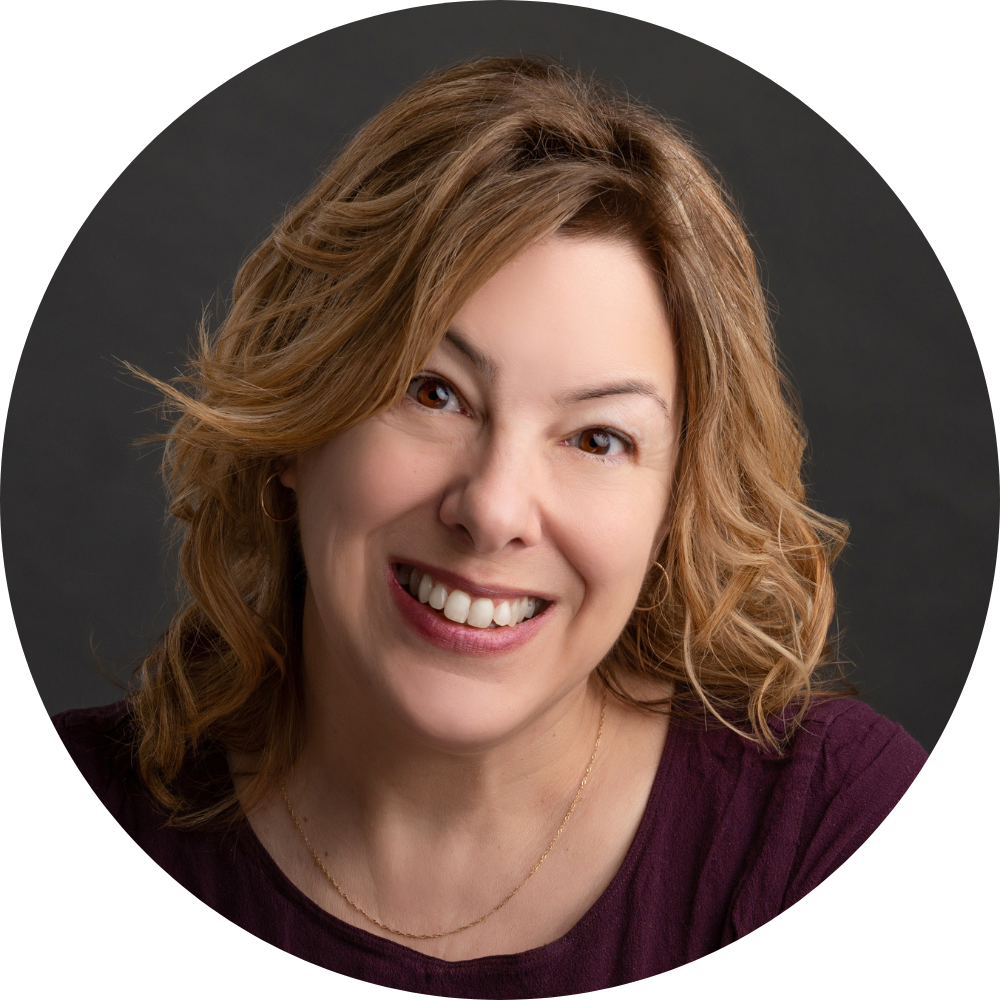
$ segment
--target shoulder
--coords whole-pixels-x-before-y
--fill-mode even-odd
[[[864,703],[853,699],[836,699],[818,703],[810,711],[794,737],[791,754],[803,779],[801,784],[803,796],[799,861],[802,894],[842,863],[873,832],[906,792],[927,759],[927,753],[901,726],[880,715]]]
[[[127,701],[120,701],[102,706],[67,710],[52,716],[52,721],[67,747],[71,752],[75,747],[102,742],[104,738],[114,733],[125,733],[130,715]]]
[[[927,758],[926,752],[901,726],[880,715],[864,703],[851,699],[837,699],[816,703],[795,735],[790,753],[795,781],[790,783],[783,798],[795,817],[795,852],[788,855],[789,871],[782,908],[787,907],[810,891],[852,855],[890,813],[916,777]]]
[[[705,766],[728,772],[736,767],[761,775],[777,776],[789,772],[808,773],[819,782],[816,792],[824,788],[832,793],[874,767],[885,778],[896,776],[905,786],[911,782],[927,758],[926,752],[902,727],[881,715],[865,703],[853,698],[822,698],[811,703],[803,719],[796,726],[791,709],[783,717],[770,719],[770,728],[783,745],[781,752],[764,751],[757,743],[709,718],[683,718],[671,723],[682,731],[682,741],[690,755],[704,759]]]
[[[204,902],[246,927],[247,885],[261,885],[269,864],[246,825],[240,822],[192,827],[172,826],[168,812],[157,803],[141,779],[135,756],[137,725],[126,701],[107,706],[67,711],[53,717],[53,723],[78,768],[104,806],[127,834],[168,874]],[[188,800],[197,802],[202,794],[206,803],[226,790],[229,774],[224,754],[209,748],[193,757],[182,772],[182,790]],[[271,901],[261,909],[248,911],[261,921],[275,906]],[[267,894],[267,885],[259,892]]]
[[[54,716],[52,720],[71,757],[94,792],[109,812],[133,839],[173,874],[174,860],[194,843],[213,843],[221,838],[225,825],[190,828],[173,825],[169,814],[148,789],[139,770],[136,753],[138,725],[126,700],[111,705],[67,711]],[[225,756],[210,745],[186,759],[175,783],[181,797],[194,807],[210,805],[226,794],[232,784]]]
[[[793,735],[788,754],[794,780],[788,782],[787,797],[802,799],[800,842],[811,840],[814,863],[822,852],[831,872],[874,831],[908,789],[928,757],[922,746],[900,726],[874,711],[869,705],[854,699],[826,699],[811,706],[805,718]],[[809,857],[804,855],[801,862],[808,866]]]
[[[765,885],[773,880],[770,905],[760,907],[761,900],[744,899],[742,910],[748,925],[754,926],[800,899],[843,864],[860,847],[890,813],[916,777],[927,758],[926,752],[900,725],[889,720],[864,703],[852,698],[830,698],[816,701],[793,733],[781,765],[784,771],[768,804],[766,829],[758,843],[757,876],[749,885]]]
[[[684,825],[693,829],[700,854],[712,857],[711,897],[727,909],[732,923],[724,939],[742,935],[794,903],[840,866],[869,837],[902,797],[927,758],[925,751],[903,728],[854,698],[829,698],[813,702],[799,726],[791,728],[790,717],[771,720],[773,732],[786,740],[781,754],[767,752],[737,732],[696,719],[684,720],[675,733],[678,768],[673,772],[678,784],[685,786]]]
[[[169,817],[148,790],[140,773],[137,757],[139,726],[127,700],[101,707],[69,710],[53,717],[53,723],[75,763],[93,790],[118,821],[136,838],[143,827],[161,828]],[[231,779],[225,754],[209,743],[188,754],[174,783],[177,792],[193,809],[207,807],[227,795],[231,788]]]
[[[769,753],[729,732],[724,743],[740,756],[742,770],[753,776],[764,794],[761,806],[777,814],[785,826],[796,822],[798,843],[828,835],[845,845],[844,857],[857,847],[891,811],[919,772],[927,758],[926,752],[900,725],[879,714],[867,704],[854,698],[824,698],[813,701],[799,725],[793,725],[791,710],[783,718],[771,719],[771,729],[785,742],[781,754]],[[731,747],[735,740],[744,743],[739,749]]]
[[[68,752],[94,791],[106,806],[117,815],[121,800],[135,779],[132,764],[132,719],[126,702],[122,701],[110,705],[66,711],[53,716],[52,720]]]
[[[794,762],[813,771],[817,792],[823,789],[832,794],[843,791],[845,786],[868,774],[877,773],[887,795],[897,788],[900,795],[911,782],[927,759],[926,751],[900,725],[889,720],[861,701],[851,698],[827,698],[813,703],[798,728],[793,732],[787,753]],[[775,725],[780,732],[783,722]]]

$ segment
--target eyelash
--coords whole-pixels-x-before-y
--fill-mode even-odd
[[[413,390],[418,390],[429,383],[442,386],[448,390],[458,407],[458,411],[452,410],[447,412],[458,412],[465,415],[469,412],[457,390],[445,379],[435,375],[427,374],[420,374],[411,379],[407,391],[407,396],[417,405],[424,409],[435,411],[443,411],[444,407],[433,407],[420,402],[416,397]]]
[[[601,434],[615,439],[622,445],[622,453],[617,455],[598,455],[578,447],[577,450],[589,458],[610,465],[615,465],[634,454],[635,450],[635,445],[633,441],[621,432],[602,426],[587,427],[565,439],[563,443],[572,446],[570,442],[577,442],[588,434]]]
[[[635,443],[627,436],[620,432],[610,428],[601,426],[589,426],[564,439],[561,443],[568,445],[572,442],[577,442],[586,434],[603,434],[615,439],[622,445],[623,455],[599,455],[577,448],[583,455],[606,464],[618,464],[623,457],[633,455],[635,451]],[[423,372],[411,379],[406,396],[423,409],[436,410],[444,410],[444,407],[438,408],[421,403],[416,397],[414,390],[418,392],[420,388],[429,383],[435,383],[446,388],[460,409],[449,411],[468,415],[469,411],[465,406],[459,393],[447,380],[439,376]]]

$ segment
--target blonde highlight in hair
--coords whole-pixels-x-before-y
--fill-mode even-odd
[[[684,422],[669,531],[649,582],[621,636],[597,671],[613,692],[639,705],[627,692],[629,673],[675,683],[674,710],[693,701],[724,724],[773,749],[781,742],[767,721],[792,706],[804,711],[825,655],[834,602],[829,566],[846,538],[845,526],[808,508],[800,476],[805,438],[778,365],[770,319],[753,252],[720,184],[682,135],[660,116],[551,61],[499,58],[478,60],[433,75],[415,85],[368,123],[239,270],[228,313],[213,336],[204,324],[185,378],[156,385],[178,418],[165,437],[164,473],[172,515],[182,527],[180,558],[186,601],[140,669],[132,698],[138,763],[146,784],[176,823],[192,824],[223,815],[237,805],[234,794],[197,807],[180,789],[179,777],[190,754],[205,743],[259,756],[242,796],[245,806],[257,801],[296,757],[300,744],[300,610],[304,575],[295,522],[279,523],[260,509],[263,488],[275,518],[295,514],[292,495],[270,479],[284,456],[304,452],[397,403],[463,303],[497,271],[538,241],[556,232],[623,238],[640,247],[660,275],[683,369]]]

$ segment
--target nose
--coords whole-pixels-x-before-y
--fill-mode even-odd
[[[527,448],[496,436],[480,449],[471,449],[467,456],[467,467],[459,467],[442,500],[439,515],[443,523],[460,538],[462,543],[480,554],[496,554],[510,548],[527,548],[538,544],[542,536],[542,509],[540,493],[544,473]]]

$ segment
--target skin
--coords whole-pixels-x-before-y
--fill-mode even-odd
[[[352,898],[388,924],[413,932],[432,933],[464,924],[489,910],[525,877],[553,836],[582,779],[597,736],[602,694],[591,673],[623,628],[668,525],[669,491],[681,419],[676,350],[658,281],[642,255],[629,244],[607,239],[555,236],[538,243],[494,276],[462,308],[402,404],[287,462],[280,481],[296,493],[308,581],[304,619],[305,749],[285,782],[292,802],[323,862]],[[413,942],[381,932],[348,907],[314,864],[278,793],[248,817],[262,842],[291,881],[324,909],[351,923],[449,961],[526,950],[561,937],[582,917],[614,877],[639,824],[662,751],[667,720],[608,701],[601,748],[583,797],[549,858],[509,903],[479,926],[443,939]],[[408,622],[392,586],[390,565],[408,561],[460,575],[478,588],[503,587],[550,601],[517,648],[481,652],[429,641]]]

